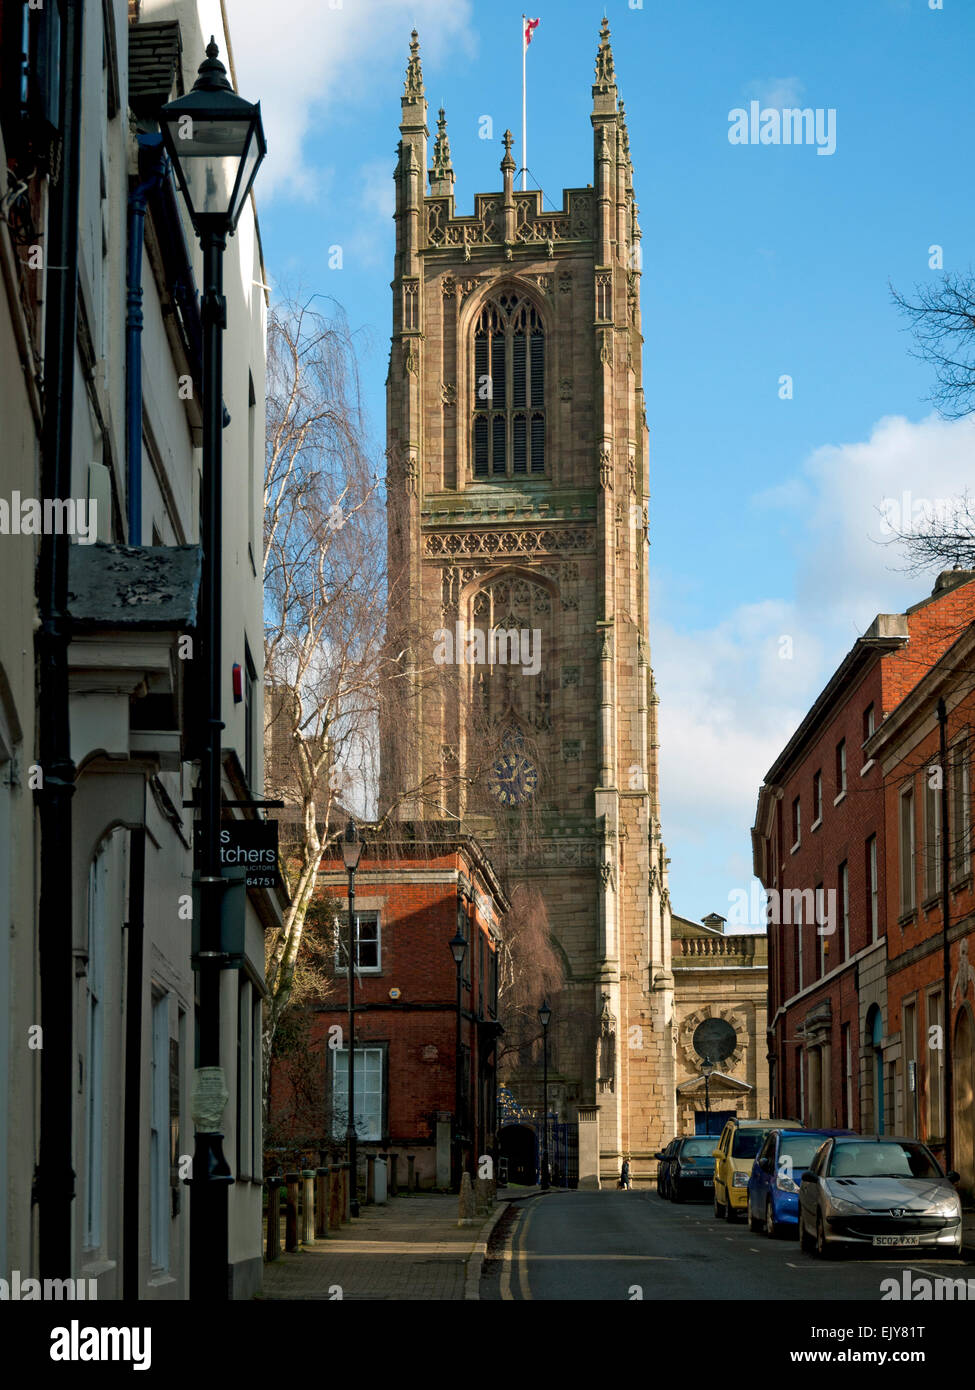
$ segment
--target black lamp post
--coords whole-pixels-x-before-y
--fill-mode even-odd
[[[454,1147],[454,1181],[459,1192],[462,1178],[461,1130],[462,1080],[462,968],[467,948],[467,942],[459,929],[449,944],[456,969],[456,1032],[455,1055]]]
[[[200,771],[202,855],[198,880],[201,912],[200,947],[195,963],[199,971],[199,1048],[193,1100],[195,1142],[191,1188],[190,1297],[228,1299],[228,1186],[234,1180],[223,1154],[220,1129],[227,1093],[220,1052],[220,979],[225,957],[221,949],[221,904],[226,882],[221,875],[219,832],[221,805],[221,700],[222,428],[223,424],[222,333],[226,325],[226,304],[223,294],[223,255],[266,149],[259,104],[251,104],[234,94],[212,38],[192,91],[161,108],[161,133],[203,252],[203,481],[201,631],[207,676],[205,748]]]
[[[547,1043],[548,1029],[551,1018],[551,1010],[546,1000],[538,1010],[538,1015],[543,1031],[543,1135],[541,1169],[541,1189],[546,1190],[550,1188],[549,1169],[548,1130],[548,1104],[547,1097],[548,1075],[548,1054]]]
[[[714,1063],[709,1059],[705,1059],[701,1065],[701,1070],[705,1080],[706,1127],[706,1131],[709,1136],[711,1135],[710,1120],[710,1109],[709,1082],[710,1076],[714,1069]]]
[[[350,1200],[350,1216],[359,1217],[357,1189],[357,1138],[355,1120],[355,1092],[354,1069],[355,1045],[354,1016],[354,987],[356,958],[355,891],[354,880],[364,846],[354,822],[349,820],[342,843],[343,858],[348,874],[349,919],[348,942],[348,1114],[346,1134],[349,1168]]]

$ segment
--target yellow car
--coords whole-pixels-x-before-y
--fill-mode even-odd
[[[760,1119],[745,1119],[735,1118],[727,1121],[713,1153],[715,1159],[713,1200],[715,1217],[734,1221],[739,1213],[747,1210],[747,1189],[754,1161],[771,1129],[803,1129],[799,1121],[770,1118]]]

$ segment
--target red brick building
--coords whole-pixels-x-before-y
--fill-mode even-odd
[[[881,1062],[893,1090],[888,1103],[897,1131],[921,1137],[961,1175],[961,1185],[969,1197],[975,1195],[975,947],[975,896],[973,892],[971,826],[971,740],[975,714],[975,626],[971,625],[909,693],[866,744],[865,753],[879,765],[884,780],[888,889],[886,900],[887,980],[887,1015]],[[943,916],[945,820],[948,846],[948,962],[944,956]],[[944,700],[946,773],[942,771],[939,701]],[[951,1124],[951,1149],[945,1154],[947,1124]],[[880,1076],[881,1054],[877,1052],[873,1062]],[[947,790],[947,817],[941,784]]]
[[[491,864],[473,836],[443,837],[443,825],[435,842],[399,824],[381,846],[366,843],[355,879],[356,935],[356,1110],[360,1160],[370,1153],[399,1154],[398,1179],[405,1183],[408,1156],[414,1156],[418,1185],[447,1188],[452,1181],[452,1144],[457,1136],[462,1165],[475,1174],[474,1158],[494,1152],[496,1120],[496,1042],[498,1034],[498,956],[502,921],[509,905]],[[311,1005],[307,1055],[320,1059],[316,1079],[322,1102],[315,1112],[332,1143],[343,1141],[347,1120],[347,964],[348,950],[347,875],[340,856],[323,862],[319,892],[334,899],[339,932],[334,964],[335,987],[324,1004]],[[449,944],[459,931],[468,944],[461,971],[460,1110],[455,1128],[457,1033],[457,969]],[[286,1067],[274,1065],[271,1080],[271,1121],[295,1110]],[[306,1136],[310,1127],[299,1113],[298,1126]]]
[[[760,792],[753,835],[753,869],[769,895],[769,1053],[771,1112],[813,1124],[849,1127],[865,1131],[890,1130],[895,1122],[894,1058],[887,1056],[887,930],[892,879],[888,847],[884,772],[867,748],[873,735],[975,617],[975,585],[971,571],[941,574],[931,595],[902,614],[881,614],[855,643],[769,771]]]

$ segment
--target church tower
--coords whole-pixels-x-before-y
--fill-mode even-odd
[[[441,816],[497,845],[499,817],[530,814],[532,843],[505,863],[511,879],[539,889],[567,983],[553,1024],[549,1096],[561,1119],[598,1123],[601,1176],[609,1181],[629,1154],[635,1175],[649,1173],[652,1153],[675,1132],[674,1013],[669,894],[658,797],[656,697],[649,651],[648,536],[648,440],[642,383],[640,234],[624,108],[618,94],[608,23],[603,20],[592,90],[593,182],[563,191],[561,210],[546,210],[540,190],[517,191],[511,132],[504,132],[500,191],[475,194],[473,215],[457,213],[446,117],[441,109],[429,164],[427,110],[416,32],[406,75],[397,170],[393,328],[387,395],[392,625],[402,630],[410,674],[384,763],[384,777],[426,792],[404,807],[405,816]],[[458,675],[454,694],[426,683],[420,672],[452,660]],[[528,1070],[510,1081],[522,1104],[540,1102],[540,1075]]]

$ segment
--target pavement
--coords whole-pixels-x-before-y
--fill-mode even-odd
[[[359,1217],[331,1235],[295,1253],[284,1253],[275,1261],[264,1264],[263,1300],[421,1300],[454,1301],[478,1298],[481,1271],[490,1231],[506,1210],[507,1198],[501,1197],[488,1217],[475,1217],[473,1226],[458,1226],[458,1196],[418,1192],[388,1199],[387,1204],[363,1206]]]

